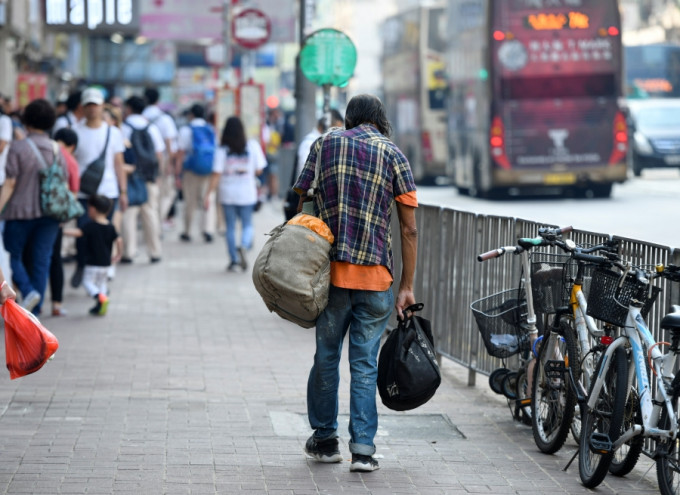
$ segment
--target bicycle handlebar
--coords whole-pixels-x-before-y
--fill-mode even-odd
[[[580,250],[572,250],[572,256],[575,260],[598,264],[603,264],[611,262],[606,256],[595,255],[591,254],[587,254]]]
[[[507,252],[521,252],[521,248],[518,246],[507,246],[492,250],[477,256],[477,260],[480,262],[487,261],[487,260],[499,257],[503,255]]]

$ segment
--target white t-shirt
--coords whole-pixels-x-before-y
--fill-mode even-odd
[[[264,153],[258,141],[251,139],[246,143],[246,152],[242,155],[227,155],[229,149],[225,146],[221,146],[215,151],[213,167],[213,173],[221,173],[219,187],[220,200],[222,204],[245,206],[257,204],[257,186],[256,173],[264,169],[267,163]]]
[[[11,141],[12,141],[13,129],[11,118],[5,115],[0,115],[0,141],[4,141],[7,143],[2,153],[0,153],[0,185],[4,183],[6,177],[5,170],[8,155]]]
[[[148,131],[153,142],[156,153],[162,153],[166,148],[161,132],[155,124],[149,124],[149,121],[141,115],[137,114],[133,114],[128,116],[122,126],[122,131],[125,138],[129,140],[132,134],[131,126],[138,130],[144,128],[148,125],[149,126]]]
[[[305,136],[299,145],[297,153],[298,157],[297,168],[297,175],[299,176],[304,167],[312,145],[322,134],[318,130],[315,126],[315,128]]]
[[[110,135],[105,157],[105,169],[103,177],[96,193],[111,198],[118,198],[119,194],[118,180],[115,172],[114,157],[116,153],[123,153],[125,149],[124,141],[122,133],[117,127],[104,123],[98,128],[94,129],[89,127],[83,123],[79,123],[73,127],[78,136],[78,145],[75,151],[74,156],[78,162],[81,177],[88,165],[98,158],[103,151],[106,140],[107,129],[110,128]]]
[[[156,125],[160,131],[161,135],[164,140],[169,140],[171,148],[169,152],[175,152],[177,149],[177,144],[178,130],[174,121],[171,116],[164,112],[156,105],[149,105],[144,110],[142,114],[148,121]]]

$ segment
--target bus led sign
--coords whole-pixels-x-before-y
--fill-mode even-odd
[[[525,17],[525,26],[531,29],[539,31],[573,29],[588,29],[590,26],[590,19],[588,15],[580,12],[571,11],[567,13],[545,13],[531,14]]]

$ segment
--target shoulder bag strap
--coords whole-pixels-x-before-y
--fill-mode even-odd
[[[98,159],[100,159],[104,158],[105,155],[107,150],[109,140],[110,132],[110,127],[111,126],[107,125],[107,131],[105,145]]]
[[[45,169],[49,167],[45,160],[43,156],[40,152],[33,140],[29,138],[26,139],[26,140],[29,146],[34,154],[41,164],[43,169]],[[55,158],[56,160],[56,156],[55,154]]]
[[[324,136],[320,144],[320,147],[316,157],[315,172],[314,178],[311,184],[310,188],[307,193],[307,196],[310,197],[316,196],[318,193],[318,183],[320,174],[321,162],[321,157],[326,136]]]

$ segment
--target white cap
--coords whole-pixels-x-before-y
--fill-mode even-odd
[[[102,93],[99,89],[91,87],[93,88],[88,88],[83,91],[81,98],[81,104],[84,105],[91,104],[95,104],[99,105],[104,103],[104,98]]]

